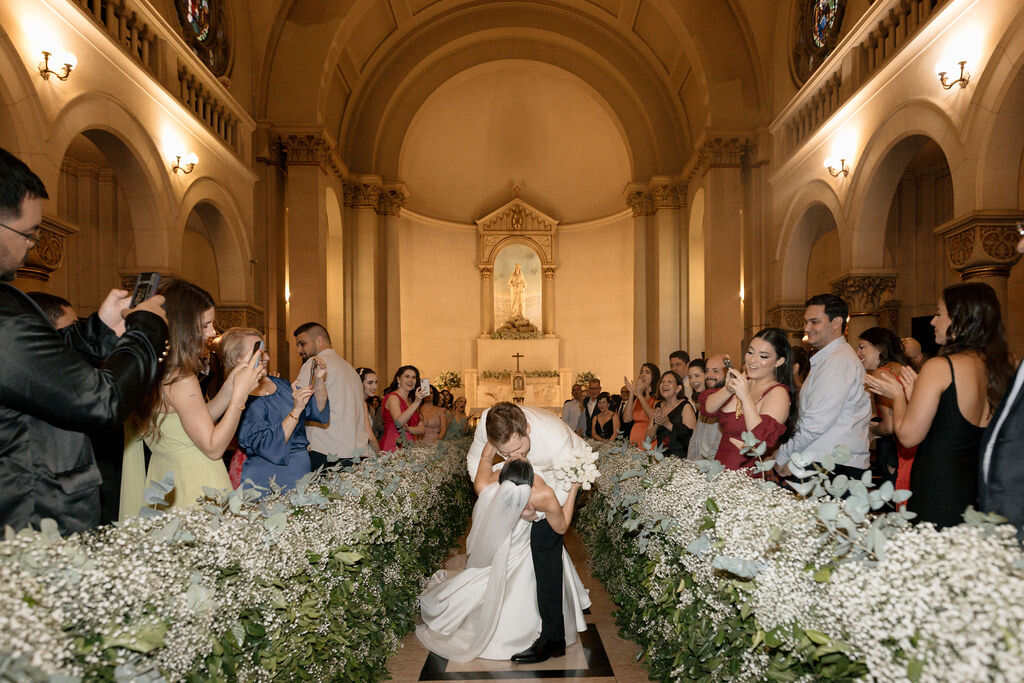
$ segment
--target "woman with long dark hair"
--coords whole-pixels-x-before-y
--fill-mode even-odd
[[[207,403],[204,399],[198,377],[203,368],[209,340],[216,336],[214,302],[210,294],[198,286],[183,280],[171,280],[159,290],[164,297],[170,336],[169,354],[165,360],[163,379],[128,423],[135,437],[141,437],[152,451],[145,481],[158,481],[171,472],[174,477],[174,489],[168,496],[167,503],[173,507],[191,507],[203,494],[203,487],[229,490],[232,486],[222,459],[234,436],[249,393],[257,387],[265,371],[261,364],[262,353],[254,352],[227,377],[218,394]],[[137,515],[142,501],[142,450],[137,438],[127,442],[122,482],[121,519]]]
[[[741,453],[743,432],[750,432],[767,446],[765,456],[769,456],[785,435],[791,432],[796,417],[792,405],[793,388],[791,347],[785,332],[778,328],[765,328],[756,333],[745,354],[744,375],[731,367],[728,372],[725,385],[717,391],[705,395],[701,409],[702,415],[717,416],[722,438],[715,458],[729,469],[745,469],[754,465],[754,458]]]
[[[632,416],[632,425],[629,436],[630,442],[639,447],[643,448],[647,437],[648,428],[654,413],[655,394],[661,375],[659,367],[652,363],[645,361],[642,365],[635,381],[631,382],[628,378],[624,378],[625,384],[629,392],[629,397],[626,402],[625,413]]]
[[[363,386],[369,424],[368,431],[370,435],[370,444],[374,451],[379,450],[379,440],[382,436],[384,431],[383,423],[382,402],[377,394],[379,385],[378,375],[372,368],[360,367],[355,369],[361,381]]]
[[[397,449],[400,429],[408,433],[414,439],[425,432],[420,423],[419,409],[425,398],[431,395],[431,391],[421,386],[419,369],[411,365],[404,365],[396,370],[391,384],[385,389],[383,415],[384,433],[380,442],[380,450],[385,451],[393,451]]]
[[[927,521],[943,527],[959,524],[966,507],[977,503],[979,445],[983,431],[1007,389],[1013,372],[1009,357],[999,303],[994,290],[986,284],[968,282],[944,288],[932,321],[936,340],[941,346],[937,356],[925,362],[919,375],[908,366],[902,368],[899,380],[883,374],[865,379],[869,390],[892,400],[895,435],[905,447],[918,447],[910,479],[911,498],[907,509],[917,513],[919,521]]]
[[[658,385],[658,399],[651,422],[648,428],[648,437],[653,438],[666,449],[666,453],[681,458],[685,458],[690,439],[696,426],[696,411],[685,395],[685,380],[675,372],[670,370],[663,374]]]
[[[901,447],[893,432],[892,400],[876,394],[873,398],[873,415],[869,431],[872,438],[872,465],[876,475],[895,484],[897,488],[909,486],[910,469],[912,465],[914,450]],[[901,369],[908,364],[901,339],[892,331],[881,327],[871,327],[859,334],[856,352],[868,375],[876,376],[884,372],[895,378],[899,377]],[[898,475],[900,469],[904,470],[902,478]]]

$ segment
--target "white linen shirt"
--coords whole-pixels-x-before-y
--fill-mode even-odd
[[[351,458],[355,450],[365,447],[368,442],[365,418],[366,407],[362,382],[352,366],[332,349],[327,348],[315,356],[325,361],[327,372],[326,385],[330,410],[330,422],[327,426],[307,422],[306,429],[310,450],[327,455],[330,463],[342,458]],[[311,361],[307,361],[299,373],[305,385],[311,373]]]
[[[817,459],[833,450],[836,446],[845,445],[850,451],[851,457],[844,465],[862,469],[869,468],[869,428],[871,413],[870,397],[864,386],[865,370],[853,349],[841,336],[825,346],[811,357],[809,375],[799,393],[799,413],[794,435],[776,451],[776,462],[781,465],[789,461],[793,453],[811,454]]]

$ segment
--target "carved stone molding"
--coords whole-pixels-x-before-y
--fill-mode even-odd
[[[935,234],[940,235],[944,238],[948,260],[951,266],[959,272],[964,280],[974,277],[1008,277],[1011,268],[1021,258],[1015,249],[1019,238],[1016,227],[1017,222],[1024,220],[1024,213],[1017,211],[977,211],[947,223],[935,229]]]
[[[692,168],[686,176],[687,182],[701,177],[713,168],[742,168],[749,158],[753,157],[756,151],[756,146],[749,138],[733,137],[715,137],[707,140],[696,153]]]
[[[339,155],[334,141],[325,133],[321,131],[284,133],[277,138],[277,147],[284,154],[286,166],[318,166],[327,173],[342,178],[346,173],[346,168]]]
[[[39,228],[39,241],[27,254],[25,264],[17,270],[17,277],[44,281],[48,281],[51,274],[61,267],[65,252],[65,242],[67,238],[77,233],[79,229],[71,224],[54,217],[44,216]]]
[[[534,232],[549,233],[553,232],[558,221],[543,213],[518,198],[494,212],[476,221],[481,231],[486,232]]]
[[[344,203],[346,207],[355,208],[371,208],[376,211],[379,206],[380,197],[383,189],[380,185],[372,183],[351,182],[346,181],[343,186]]]
[[[555,276],[556,266],[544,266],[542,269],[544,279],[549,280],[553,280]]]
[[[559,221],[517,197],[497,209],[475,221],[477,226],[480,265],[493,265],[495,257],[505,244],[516,243],[525,244],[538,253],[542,266],[554,265],[555,253],[555,238]]]
[[[493,265],[479,265],[478,267],[480,271],[482,277],[487,278],[492,278],[494,269]]]
[[[791,333],[802,332],[805,323],[804,319],[805,307],[801,304],[780,304],[768,310],[766,317],[767,326],[779,328]]]
[[[846,275],[832,282],[832,290],[834,294],[844,299],[849,307],[851,316],[862,315],[876,315],[883,304],[895,290],[897,274],[890,273],[858,274],[854,273]]]
[[[898,334],[899,332],[899,314],[902,301],[891,299],[882,304],[878,312],[878,322],[880,326],[888,329]]]
[[[626,196],[626,203],[631,209],[634,217],[650,216],[655,213],[655,208],[653,198],[651,194],[644,190],[630,190]]]
[[[675,183],[657,184],[652,186],[651,191],[655,210],[664,209],[681,209],[686,207],[686,186]]]
[[[380,215],[391,216],[398,216],[405,203],[408,198],[408,194],[404,186],[399,187],[388,187],[382,188],[379,195],[377,211]]]
[[[243,304],[224,304],[216,307],[216,318],[217,326],[224,330],[233,327],[246,327],[256,329],[265,334],[266,330],[264,312],[262,308]]]

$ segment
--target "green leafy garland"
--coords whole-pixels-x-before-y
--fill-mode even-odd
[[[473,498],[465,468],[466,440],[369,456],[355,470],[310,476],[293,491],[270,493],[257,500],[251,489],[215,495],[199,507],[131,520],[122,525],[62,540],[48,523],[42,532],[24,530],[0,543],[0,609],[11,617],[0,621],[0,670],[21,672],[26,681],[62,675],[93,680],[165,680],[214,681],[294,679],[373,681],[387,677],[386,660],[414,627],[418,596],[427,577],[438,567],[469,522]]]

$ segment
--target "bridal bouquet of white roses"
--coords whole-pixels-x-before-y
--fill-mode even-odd
[[[562,462],[555,469],[554,474],[558,483],[566,487],[570,486],[574,483],[580,483],[583,490],[590,490],[593,484],[600,475],[597,465],[598,454],[588,447],[576,449]]]

